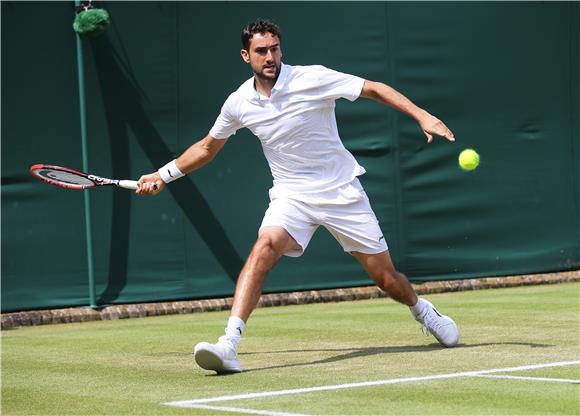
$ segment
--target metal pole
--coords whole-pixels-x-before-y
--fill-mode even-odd
[[[76,32],[77,65],[78,69],[79,99],[82,156],[83,170],[89,172],[88,164],[88,160],[86,119],[85,96],[84,74],[83,55],[83,50],[80,35]],[[94,276],[93,248],[92,241],[92,229],[90,195],[89,190],[83,190],[84,201],[85,221],[87,260],[88,272],[89,294],[90,308],[97,308],[96,299],[96,292]],[[75,5],[80,7],[80,0],[75,0]]]

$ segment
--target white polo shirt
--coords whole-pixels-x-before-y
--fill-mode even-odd
[[[321,192],[330,191],[351,182],[356,177],[366,172],[344,146],[339,136],[335,115],[335,99],[344,98],[353,101],[359,97],[364,83],[362,78],[342,73],[320,66],[293,66],[282,64],[281,72],[269,98],[260,95],[254,88],[254,77],[250,78],[229,96],[209,134],[216,139],[226,139],[243,127],[250,129],[260,140],[273,177],[273,187],[270,191],[270,197],[287,196],[304,200],[317,199]]]

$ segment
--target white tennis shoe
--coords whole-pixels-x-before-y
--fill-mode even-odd
[[[459,341],[459,329],[455,322],[451,318],[440,313],[429,301],[422,299],[422,301],[426,304],[421,314],[415,315],[415,319],[423,325],[423,332],[433,335],[439,342],[442,346],[449,347],[453,347],[457,345]]]
[[[201,342],[196,345],[194,351],[194,358],[197,364],[203,369],[216,371],[218,374],[237,373],[243,371],[237,357],[236,347],[224,336],[221,336],[216,344],[212,344],[205,342]]]

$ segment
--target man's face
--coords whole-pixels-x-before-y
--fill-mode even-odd
[[[263,34],[256,33],[250,40],[249,50],[242,49],[241,54],[244,61],[250,65],[256,77],[267,80],[276,80],[281,70],[281,59],[282,55],[280,47],[280,41],[278,37],[268,33]]]

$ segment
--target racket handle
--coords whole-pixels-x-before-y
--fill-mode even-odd
[[[119,187],[132,190],[136,190],[138,186],[137,187],[138,182],[133,180],[119,180],[118,185]]]

